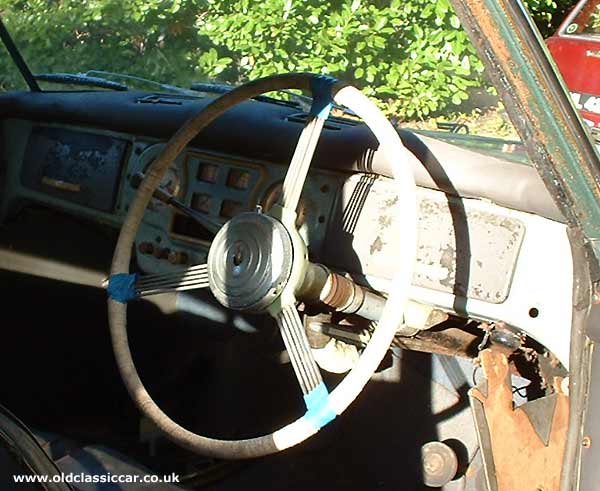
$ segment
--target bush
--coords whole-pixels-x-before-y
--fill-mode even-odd
[[[559,26],[565,16],[568,12],[575,4],[576,0],[526,0],[527,6],[537,26],[544,38],[553,34]]]
[[[221,46],[213,58],[227,61],[222,65],[214,65],[210,54],[202,56],[199,61],[208,74],[236,82],[284,71],[309,71],[333,75],[361,86],[368,95],[376,96],[387,113],[408,117],[425,115],[439,108],[448,100],[458,103],[467,98],[467,88],[479,84],[476,75],[482,68],[466,35],[451,10],[448,0],[441,0],[434,3],[428,0],[394,0],[380,4],[358,0],[325,3],[318,1],[293,2],[244,0],[235,3],[211,0],[205,16],[199,18],[198,29]],[[247,11],[260,5],[261,14],[259,19],[248,18]]]
[[[210,42],[199,35],[195,27],[195,15],[200,8],[200,2],[193,1],[131,0],[0,0],[0,7],[5,23],[34,73],[51,72],[78,72],[93,69],[127,73],[187,85],[195,73],[197,58],[201,52],[211,46]],[[7,56],[3,61],[0,83],[5,90],[15,86],[15,75],[13,70],[8,77],[5,67],[11,63]]]
[[[288,71],[308,71],[332,75],[356,84],[377,100],[386,113],[401,119],[421,117],[467,100],[470,88],[482,85],[482,65],[447,0],[332,0],[328,2],[317,0],[143,0],[36,0],[30,1],[0,0],[6,23],[35,71],[74,72],[97,69],[127,73],[187,86],[193,81],[212,79],[237,84],[252,78]],[[551,33],[569,0],[528,0],[532,15],[545,34]],[[18,80],[4,59],[0,84],[5,88],[13,88]]]

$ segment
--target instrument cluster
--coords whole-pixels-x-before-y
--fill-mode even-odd
[[[160,186],[163,190],[196,212],[206,215],[211,221],[223,224],[238,214],[256,210],[259,206],[265,213],[277,201],[288,166],[246,160],[190,149],[173,162]],[[139,267],[146,273],[164,272],[171,269],[205,262],[213,235],[196,221],[153,198],[148,207],[136,240],[136,255]],[[343,183],[338,176],[326,171],[319,170],[309,173],[298,210],[297,225],[315,260],[318,260],[337,193]],[[164,147],[163,143],[147,144],[140,142],[134,145],[127,171],[127,177],[145,171]],[[135,188],[125,178],[120,203],[123,213],[135,194]]]

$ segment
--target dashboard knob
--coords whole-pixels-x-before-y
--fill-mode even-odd
[[[180,264],[186,264],[188,261],[188,256],[185,252],[175,251],[170,251],[167,258],[169,262],[170,263],[175,265]]]
[[[154,250],[154,245],[150,242],[141,242],[138,247],[138,251],[142,254],[153,254]]]
[[[163,248],[156,246],[155,248],[154,246],[153,254],[155,258],[160,259],[167,259],[170,252],[171,251],[167,248]]]

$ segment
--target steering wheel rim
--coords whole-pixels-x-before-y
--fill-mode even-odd
[[[416,253],[417,224],[416,185],[408,163],[408,153],[394,128],[374,104],[356,88],[338,82],[328,83],[329,93],[326,98],[349,108],[369,126],[380,144],[381,150],[391,163],[398,190],[398,210],[403,228],[403,236],[398,253],[397,270],[379,324],[358,362],[332,392],[320,400],[318,409],[268,435],[241,440],[221,440],[198,435],[178,425],[158,407],[146,390],[138,374],[129,349],[126,324],[127,304],[109,296],[108,302],[109,322],[113,350],[121,376],[130,395],[142,413],[149,417],[164,434],[177,444],[194,452],[217,458],[232,459],[253,458],[275,453],[300,443],[318,432],[321,427],[345,410],[359,394],[379,365],[390,345],[398,327],[402,323],[404,306],[407,300]],[[251,81],[216,99],[186,122],[172,137],[149,168],[130,206],[119,235],[111,267],[111,276],[127,274],[134,241],[146,208],[169,166],[199,132],[227,110],[246,100],[266,92],[288,89],[313,90],[315,80],[323,78],[315,75],[302,73],[277,75]],[[324,95],[313,94],[314,100]]]

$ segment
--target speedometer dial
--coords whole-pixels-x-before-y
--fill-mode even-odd
[[[167,171],[160,184],[159,185],[160,189],[174,196],[178,196],[180,189],[181,185],[181,181],[177,167],[173,164]]]
[[[178,197],[182,189],[182,182],[179,169],[176,163],[173,163],[167,170],[158,187],[161,190],[174,197]],[[152,198],[150,208],[155,210],[164,209],[167,205],[156,198]],[[144,175],[147,171],[151,164],[148,164],[144,171]]]

